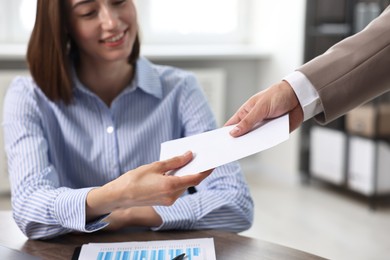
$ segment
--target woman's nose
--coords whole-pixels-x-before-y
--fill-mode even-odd
[[[113,10],[107,7],[108,8],[103,8],[100,13],[100,18],[102,26],[102,28],[107,30],[115,28],[118,24],[118,14]]]

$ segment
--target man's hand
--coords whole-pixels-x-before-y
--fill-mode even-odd
[[[291,86],[286,81],[282,81],[256,94],[246,101],[239,109],[225,124],[226,125],[238,124],[230,133],[232,136],[237,137],[249,132],[256,124],[263,121],[263,120],[275,118],[283,115],[289,113],[290,132],[291,132],[301,125],[303,121],[303,111],[295,94]]]

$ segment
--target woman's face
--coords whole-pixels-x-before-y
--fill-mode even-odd
[[[132,0],[67,0],[69,4],[68,7],[69,16],[68,24],[69,32],[77,45],[80,53],[80,59],[90,59],[94,61],[114,61],[123,60],[127,61],[133,47],[137,33],[137,22],[135,6]]]

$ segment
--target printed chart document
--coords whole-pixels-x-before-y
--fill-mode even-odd
[[[289,137],[289,119],[288,114],[284,116],[264,122],[255,129],[241,137],[235,138],[229,134],[230,130],[234,128],[234,125],[220,128],[212,131],[206,132],[196,135],[165,142],[161,144],[160,160],[168,159],[183,154],[187,151],[192,151],[194,158],[190,163],[181,168],[170,173],[179,176],[183,176],[197,173],[220,166],[227,163],[238,160],[272,147],[288,139]]]
[[[179,255],[185,253],[185,259],[194,260],[216,260],[214,242],[213,238],[201,238],[197,239],[165,240],[158,241],[134,242],[104,243],[91,243],[83,245],[80,252],[79,260],[140,260],[170,260]]]

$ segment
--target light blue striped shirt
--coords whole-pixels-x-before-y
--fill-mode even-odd
[[[68,107],[61,102],[52,102],[45,96],[30,77],[17,77],[12,83],[6,94],[4,106],[4,134],[12,193],[12,203],[15,221],[23,232],[30,238],[48,238],[73,231],[92,232],[100,229],[108,225],[101,219],[86,224],[86,197],[91,188],[102,185],[141,165],[150,163],[159,159],[160,144],[166,141],[207,131],[216,128],[216,123],[205,97],[195,78],[191,73],[171,67],[152,64],[144,58],[140,58],[137,63],[135,77],[132,83],[119,94],[109,107],[96,95],[80,83],[74,72],[74,100]],[[231,163],[218,168],[198,186],[195,194],[184,193],[172,206],[159,206],[153,207],[163,220],[163,224],[152,230],[181,229],[220,229],[232,231],[241,231],[249,228],[253,220],[253,202],[247,185],[238,163]]]

